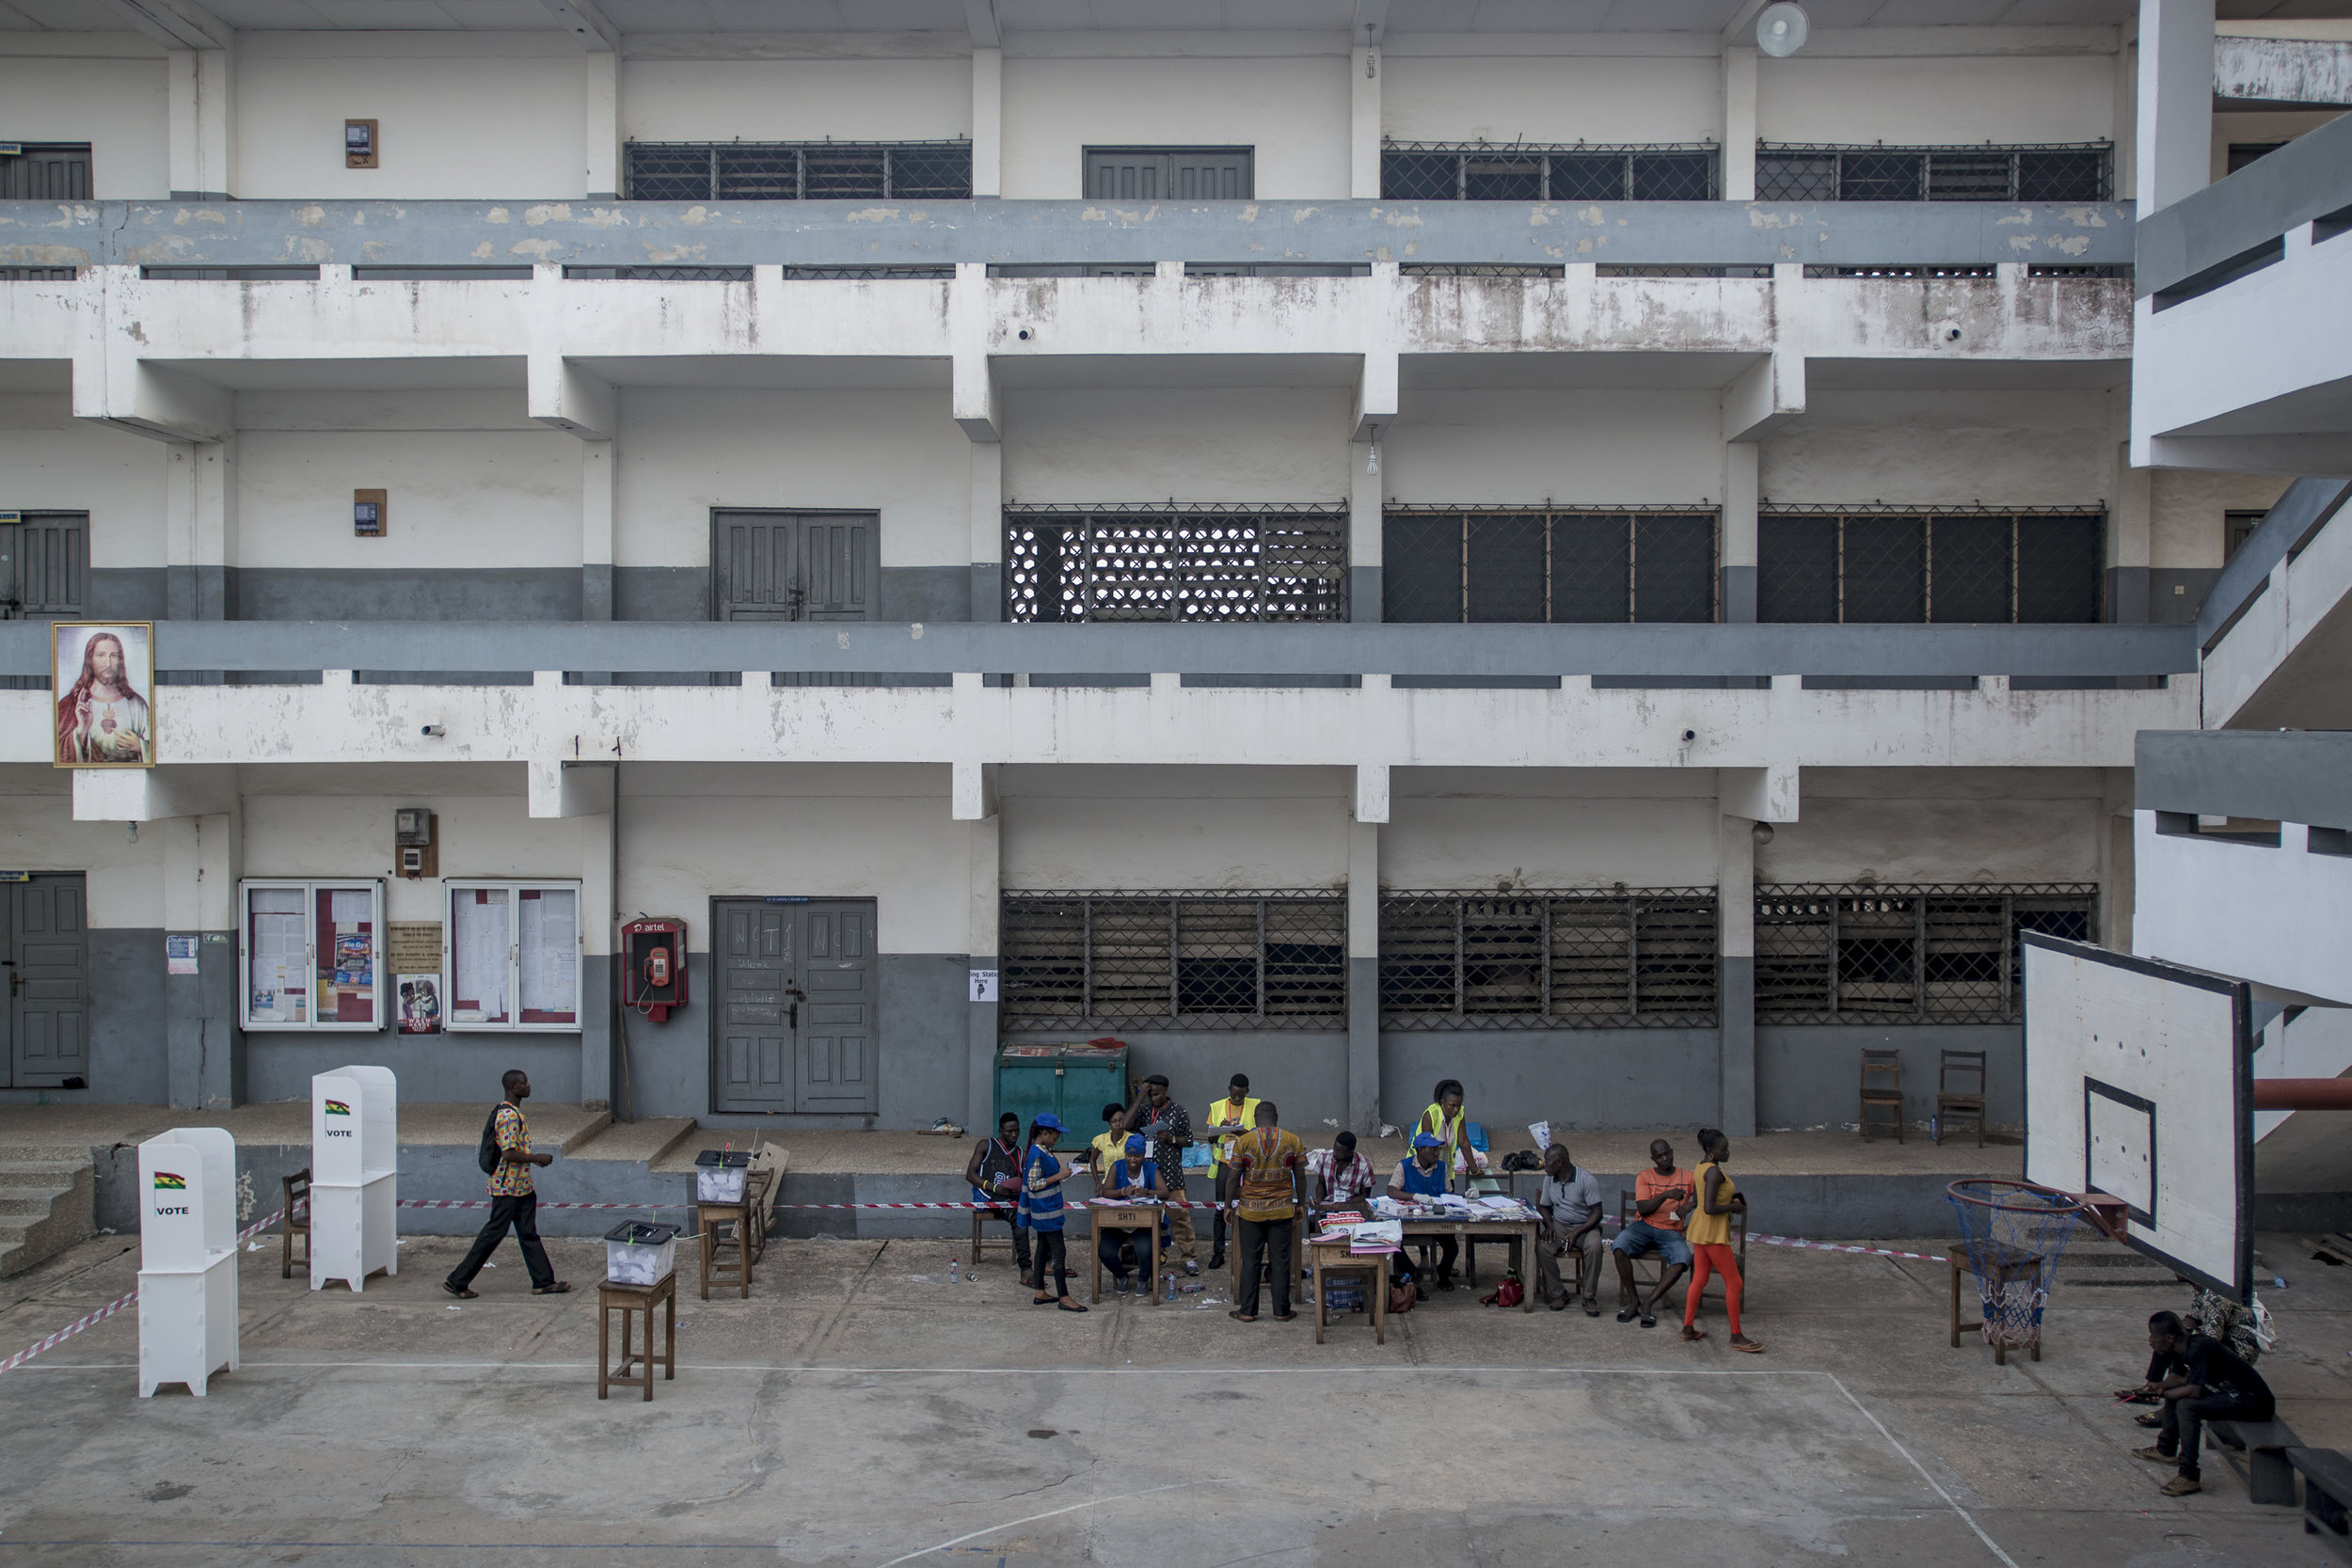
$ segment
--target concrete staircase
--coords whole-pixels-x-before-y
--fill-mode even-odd
[[[94,1171],[88,1153],[40,1146],[0,1144],[0,1277],[20,1273],[60,1252],[93,1233]]]

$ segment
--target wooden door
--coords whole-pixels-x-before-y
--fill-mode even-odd
[[[806,994],[795,1053],[794,1109],[804,1112],[877,1114],[874,946],[874,903],[866,900],[815,902],[800,907],[803,931],[801,988]]]
[[[7,951],[9,1000],[7,1011],[11,1085],[18,1088],[64,1086],[70,1079],[87,1083],[89,989],[84,879],[80,873],[35,874],[28,881],[8,885]]]
[[[714,942],[714,1111],[724,1113],[787,1112],[793,1109],[792,1055],[794,998],[795,908],[749,900],[723,900],[716,905],[717,939]]]

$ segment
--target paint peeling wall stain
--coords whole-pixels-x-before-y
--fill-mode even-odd
[[[483,217],[484,222],[496,225],[509,224],[511,215],[509,210],[502,206],[495,206],[488,209]]]
[[[526,226],[541,226],[550,221],[568,222],[572,220],[572,211],[567,203],[545,203],[525,208],[523,218]]]
[[[902,216],[901,210],[894,208],[869,207],[848,212],[844,215],[845,221],[852,223],[873,223],[893,221]]]
[[[558,252],[564,248],[561,241],[541,238],[520,241],[510,246],[508,251],[509,255],[529,256],[538,262],[547,262]]]
[[[586,216],[580,220],[586,227],[602,230],[631,227],[631,221],[628,214],[618,209],[606,207],[592,207]]]
[[[314,228],[325,222],[326,214],[323,207],[315,203],[310,203],[295,210],[292,215],[295,222],[306,228]]]

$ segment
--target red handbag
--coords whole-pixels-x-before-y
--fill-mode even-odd
[[[1524,1298],[1524,1289],[1521,1281],[1515,1276],[1508,1276],[1499,1284],[1496,1291],[1481,1299],[1482,1305],[1496,1306],[1506,1308],[1517,1307],[1522,1305]]]

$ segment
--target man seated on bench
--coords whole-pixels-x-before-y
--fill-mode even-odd
[[[2180,1497],[2201,1492],[2199,1454],[2201,1426],[2209,1421],[2265,1422],[2276,1418],[2276,1401],[2264,1379],[2245,1360],[2217,1340],[2205,1335],[2188,1335],[2179,1315],[2160,1310],[2149,1320],[2149,1343],[2157,1359],[2171,1356],[2171,1370],[2165,1374],[2159,1392],[2164,1402],[2157,1444],[2134,1450],[2135,1457],[2178,1465],[2178,1474],[2159,1490],[2168,1497]]]
[[[1696,1204],[1692,1172],[1676,1165],[1673,1148],[1662,1138],[1650,1144],[1651,1168],[1636,1174],[1634,1215],[1612,1244],[1620,1281],[1618,1323],[1631,1322],[1638,1316],[1643,1328],[1657,1326],[1656,1307],[1680,1279],[1693,1258],[1683,1229],[1689,1212]],[[1653,1251],[1661,1258],[1661,1277],[1652,1294],[1644,1301],[1630,1261]]]
[[[1015,1207],[1020,1196],[1021,1121],[1016,1114],[1008,1112],[1000,1116],[996,1138],[978,1140],[967,1164],[966,1177],[975,1202],[1003,1205],[979,1211],[982,1217],[1001,1220],[1012,1226],[1016,1265],[1020,1275],[1025,1279],[1030,1266],[1029,1232],[1016,1222]]]

